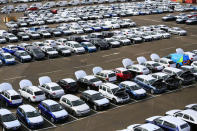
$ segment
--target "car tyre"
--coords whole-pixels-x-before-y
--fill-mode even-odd
[[[50,121],[53,123],[55,123],[55,121],[53,117],[51,117]]]
[[[112,100],[114,104],[117,104],[117,101],[114,99]]]
[[[96,112],[98,109],[98,108],[95,104],[93,107]]]
[[[32,102],[30,98],[27,99],[29,100],[27,101]]]
[[[154,94],[154,90],[152,88],[150,91],[151,94]]]

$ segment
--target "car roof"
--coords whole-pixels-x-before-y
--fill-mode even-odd
[[[100,93],[94,90],[87,90],[83,92],[86,93],[90,95],[91,95],[95,94]]]
[[[19,106],[20,108],[27,112],[30,111],[35,111],[36,110],[33,106],[27,104]]]
[[[11,113],[8,109],[3,108],[1,109],[0,110],[0,115],[12,114]]]
[[[177,68],[171,67],[168,67],[164,68],[165,71],[165,69],[169,70],[176,72],[182,71],[182,70]]]
[[[136,85],[136,83],[131,81],[124,81],[120,83],[130,86],[132,86]]]
[[[4,91],[8,93],[9,93],[10,96],[17,95],[19,95],[15,90],[11,89],[9,90]]]
[[[158,63],[154,61],[147,61],[144,63],[153,64]]]
[[[9,53],[0,53],[5,56],[8,55],[12,55]]]
[[[104,85],[110,88],[110,89],[119,88],[117,85],[107,82],[108,83],[103,83],[103,85]]]
[[[147,68],[145,66],[138,64],[134,64],[130,66],[133,66],[131,67],[142,68]]]
[[[41,91],[41,89],[36,86],[27,86],[29,87],[24,87],[28,89],[29,89],[34,92],[37,91]]]
[[[74,79],[70,78],[64,78],[66,79],[61,79],[63,80],[67,82],[67,83],[76,82]]]
[[[115,73],[111,70],[102,70],[100,73],[108,74],[113,73]]]
[[[157,126],[149,123],[145,123],[147,124],[143,124],[138,127],[141,127],[148,130],[149,131],[155,130],[161,128]]]
[[[17,50],[16,52],[17,52],[21,53],[26,51],[22,50]]]
[[[79,100],[80,98],[74,95],[70,94],[65,94],[67,95],[63,95],[62,97],[67,99],[71,101]]]
[[[44,103],[49,106],[53,105],[58,104],[56,101],[48,99],[49,100],[45,100],[41,102]]]
[[[171,116],[163,116],[165,117],[161,117],[160,119],[171,123],[175,125],[182,125],[186,123],[186,122],[178,118]]]
[[[181,111],[181,113],[186,114],[190,116],[194,119],[195,119],[196,122],[197,120],[197,112],[193,110],[189,109]]]
[[[49,82],[51,83],[46,83],[46,85],[50,87],[59,86],[58,84],[54,82]]]
[[[135,77],[140,78],[142,78],[146,80],[149,80],[156,79],[149,75],[139,75]]]

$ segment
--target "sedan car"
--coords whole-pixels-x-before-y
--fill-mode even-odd
[[[28,62],[29,62],[33,59],[32,58],[26,51],[22,50],[19,50],[15,52],[14,55],[21,63]]]
[[[51,100],[46,100],[42,101],[38,106],[38,109],[40,113],[48,118],[49,118],[52,123],[56,123],[60,121],[64,121],[68,118],[68,114],[66,110],[64,109],[63,108],[60,104],[55,101]]]
[[[49,58],[54,58],[58,57],[58,52],[53,48],[49,46],[44,46],[40,49],[45,53],[45,57],[46,56]]]
[[[68,94],[66,95],[65,95],[60,98],[60,102],[63,107],[65,107],[65,108],[67,111],[75,116],[81,117],[79,116],[85,116],[89,114],[90,112],[90,107],[82,100],[78,97],[74,95]]]
[[[88,42],[81,42],[80,44],[85,48],[86,52],[93,53],[91,52],[96,52],[97,50],[96,45],[95,47],[92,43]]]
[[[178,27],[173,27],[169,29],[168,32],[173,34],[183,36],[187,35],[187,31],[182,29]]]
[[[44,123],[44,119],[43,118],[39,113],[33,106],[29,105],[25,105],[27,104],[23,105],[22,105],[17,108],[17,110],[16,114],[19,120],[25,122],[29,128],[33,129],[42,127]]]
[[[41,60],[45,58],[45,54],[43,52],[40,48],[33,46],[31,47],[29,47],[26,49],[27,51],[31,56],[33,58],[36,60]]]
[[[103,96],[98,91],[92,90],[87,90],[83,92],[82,91],[80,98],[86,102],[89,106],[93,107],[94,110],[99,110],[108,108],[110,104],[109,100],[107,99]]]
[[[165,21],[175,21],[176,19],[176,17],[172,15],[169,14],[169,15],[162,17],[162,20]]]

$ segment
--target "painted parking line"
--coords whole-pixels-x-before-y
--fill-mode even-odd
[[[40,75],[50,74],[60,72],[63,70],[54,70],[56,71],[52,71],[40,73],[37,75]]]
[[[108,57],[113,55],[117,55],[121,53],[120,52],[116,52],[111,54],[105,55],[101,56],[103,57]]]
[[[6,81],[18,79],[25,78],[27,76],[15,76],[17,77],[7,78],[9,79],[4,79],[4,81]]]
[[[54,126],[52,127],[56,127],[56,125],[55,125],[44,117],[43,118],[50,124]]]

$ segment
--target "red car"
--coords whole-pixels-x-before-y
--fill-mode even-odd
[[[134,75],[132,75],[132,73],[125,68],[121,67],[114,69],[115,74],[116,72],[117,80],[121,81],[130,80],[132,79]]]
[[[33,11],[38,10],[38,8],[36,7],[31,7],[26,10]]]
[[[57,14],[57,9],[51,9],[51,13],[56,14]]]

